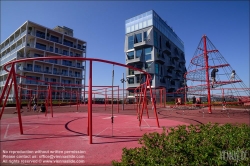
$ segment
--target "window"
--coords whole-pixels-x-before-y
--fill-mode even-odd
[[[136,83],[144,82],[141,80],[143,80],[143,76],[137,75],[136,78]]]
[[[133,49],[134,45],[134,37],[133,36],[129,36],[128,39],[128,49]]]
[[[55,42],[59,42],[59,38],[55,36],[51,35],[50,40]]]
[[[155,30],[154,32],[154,43],[155,47],[158,47],[158,34]]]
[[[68,71],[63,69],[62,70],[62,74],[67,76],[68,75]]]
[[[159,64],[155,64],[155,73],[158,74],[159,74]]]
[[[133,59],[134,59],[134,51],[130,51],[132,52],[128,52],[127,55],[128,60]]]
[[[58,53],[58,48],[55,48],[55,53]]]
[[[34,56],[35,57],[43,57],[43,55],[35,53]]]
[[[65,39],[64,40],[64,45],[66,45],[72,47],[73,47],[73,42],[69,41]]]
[[[134,70],[129,68],[128,71],[128,75],[134,75]]]
[[[150,68],[153,62],[148,62],[150,63],[145,63],[145,69]]]
[[[151,60],[152,59],[151,54],[152,49],[150,46],[149,48],[145,48],[144,50],[145,54],[145,61]]]
[[[41,72],[41,66],[39,65],[35,65],[34,71],[37,72]]]
[[[57,74],[57,68],[53,68],[53,74]]]
[[[56,82],[56,79],[54,78],[49,79],[52,81],[50,82]]]
[[[142,42],[142,34],[140,32],[139,34],[135,34],[134,41],[134,43],[138,43]]]
[[[161,43],[162,45],[161,39],[161,35],[159,38],[159,48],[161,49],[162,48]]]
[[[57,64],[57,59],[50,59],[49,62],[52,63]]]
[[[144,33],[143,31],[143,35],[144,41],[147,41],[147,31],[145,31]]]
[[[41,38],[45,39],[45,33],[37,30],[36,32],[36,36]]]
[[[136,50],[136,58],[137,58],[141,57],[142,53],[142,49],[138,49],[140,50]]]
[[[63,59],[62,65],[71,66],[72,66],[72,61],[64,60]]]
[[[63,55],[68,55],[68,51],[67,50],[63,50]]]
[[[53,52],[53,48],[54,47],[50,46],[50,52]]]
[[[46,45],[38,43],[36,43],[36,48],[44,50],[46,50]]]
[[[130,78],[128,78],[128,83],[130,84],[134,84],[134,77]]]
[[[27,64],[27,70],[32,70],[33,66],[32,64]]]
[[[45,72],[49,72],[49,67],[46,67],[45,70]]]

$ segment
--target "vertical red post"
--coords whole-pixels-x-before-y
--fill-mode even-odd
[[[22,108],[22,84],[20,84],[19,98],[20,104],[21,110]]]
[[[8,99],[11,88],[11,87],[13,83],[13,79],[12,79],[8,90],[7,93],[5,100],[2,106],[1,115],[0,113],[0,118],[1,120],[2,115],[4,111],[5,105],[6,107],[7,99]],[[5,85],[5,87],[8,87],[8,85]]]
[[[117,100],[118,112],[119,114],[119,85],[118,87],[118,100]]]
[[[206,70],[206,80],[207,84],[208,96],[208,113],[212,113],[211,108],[211,101],[210,88],[209,73],[209,68],[208,59],[207,50],[206,41],[206,37],[204,34],[203,38],[204,48],[204,52],[203,50],[204,55]]]
[[[160,105],[162,106],[162,89],[160,89],[160,102],[161,104]]]
[[[89,143],[92,144],[92,60],[90,60],[89,73],[89,84],[88,99],[89,99],[88,102],[88,119],[89,123],[88,127],[89,131]]]
[[[8,74],[12,74],[12,76],[14,87],[15,94],[16,100],[17,110],[19,122],[20,132],[20,134],[23,134],[22,120],[21,117],[20,104],[18,95],[18,91],[17,86],[18,86],[17,84],[15,71],[14,66],[15,68],[15,64],[13,62],[11,69],[12,67],[12,73],[10,73]]]
[[[78,112],[78,96],[79,94],[77,90],[76,97],[77,110]]]
[[[106,111],[106,107],[107,95],[107,88],[105,88],[105,109]]]
[[[53,117],[53,111],[52,98],[52,91],[51,84],[49,84],[49,87],[50,99],[51,113],[51,117]]]

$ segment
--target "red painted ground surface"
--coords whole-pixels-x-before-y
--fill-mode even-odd
[[[60,165],[72,165],[75,161],[82,165],[111,165],[111,160],[120,160],[123,147],[131,148],[138,146],[138,140],[145,132],[160,132],[163,130],[157,127],[154,115],[150,110],[150,120],[144,116],[141,129],[138,125],[138,121],[135,114],[134,106],[125,106],[126,110],[122,111],[120,106],[120,113],[115,110],[113,127],[111,121],[111,107],[109,106],[106,111],[103,105],[94,105],[93,110],[93,144],[89,144],[89,136],[87,136],[87,106],[80,106],[78,112],[75,106],[54,107],[54,116],[52,119],[49,113],[47,117],[40,113],[27,112],[23,107],[22,119],[23,123],[24,134],[20,135],[17,115],[13,113],[15,109],[7,108],[1,122],[1,165],[4,162],[10,163],[11,162],[17,165],[23,162],[28,162],[27,165],[50,165],[56,163]],[[231,109],[229,113],[223,112],[219,109],[214,109],[213,114],[207,114],[207,110],[191,110],[187,111],[165,108],[159,108],[159,120],[161,127],[165,126],[167,128],[185,124],[185,125],[211,122],[226,123],[249,123],[249,111]]]

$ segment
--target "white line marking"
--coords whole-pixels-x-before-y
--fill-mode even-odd
[[[95,135],[94,137],[96,137],[103,132],[109,128],[107,126],[107,128]]]
[[[104,119],[111,119],[111,117],[107,117],[105,118],[101,118]],[[113,116],[114,118],[118,116]]]
[[[5,139],[7,137],[7,133],[9,128],[9,124],[6,129],[6,131],[4,137]]]
[[[27,131],[35,129],[39,127],[38,125],[37,127],[36,127],[26,130],[22,131],[25,133]],[[17,135],[20,136],[20,134],[14,134],[7,137],[12,137]],[[29,126],[31,126],[30,124]]]
[[[146,119],[143,119],[144,121],[148,126],[149,127],[150,127],[149,124],[144,120]]]

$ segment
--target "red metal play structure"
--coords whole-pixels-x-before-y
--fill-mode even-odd
[[[201,98],[206,102],[207,102],[206,106],[208,106],[208,113],[212,113],[211,107],[214,101],[222,103],[224,99],[227,103],[227,105],[234,104],[242,104],[246,105],[250,104],[250,89],[244,84],[235,71],[215,47],[212,43],[208,38],[208,37],[204,35],[199,43],[194,55],[188,68],[184,76],[186,80],[190,82],[190,85],[183,88],[178,89],[176,93],[185,93],[185,96],[190,98],[194,96]],[[210,74],[213,69],[218,69],[218,72],[216,74],[216,80],[214,81],[210,78],[211,74]]]
[[[18,86],[21,90],[22,87],[17,83],[16,77],[22,77],[26,79],[31,79],[16,73],[15,65],[21,62],[40,60],[61,59],[68,60],[89,61],[89,73],[88,94],[88,123],[87,121],[88,127],[87,131],[89,138],[90,144],[92,144],[92,103],[93,89],[92,78],[92,62],[100,62],[128,68],[141,72],[146,75],[146,81],[139,86],[138,88],[141,93],[139,96],[139,102],[137,106],[137,113],[139,121],[139,126],[141,126],[143,111],[146,110],[148,114],[147,105],[147,97],[146,95],[148,91],[152,100],[152,107],[155,115],[156,121],[157,126],[160,127],[156,110],[156,103],[155,105],[153,94],[150,83],[151,75],[144,71],[133,67],[115,62],[100,59],[90,58],[70,57],[66,57],[50,56],[52,57],[47,57],[31,58],[23,59],[12,61],[4,65],[4,68],[9,74],[6,80],[5,85],[3,89],[0,98],[0,102],[4,101],[2,109],[0,115],[0,119],[1,118],[12,86],[14,87],[14,91],[16,103],[16,107],[19,121],[20,133],[23,134],[23,130],[21,114],[20,107],[20,96],[21,96],[18,92]],[[56,90],[51,89],[51,85],[50,83],[46,92],[46,106],[48,111],[49,105],[51,110],[51,116],[53,117],[52,97],[52,92]],[[113,122],[113,103],[112,105],[112,124]],[[113,98],[113,87],[117,87],[112,85],[112,100]],[[119,99],[119,87],[117,91],[118,93],[117,95]],[[82,93],[77,92],[76,95],[77,96]],[[56,84],[62,84],[60,83],[53,83]],[[102,86],[106,88],[108,86]],[[118,113],[119,111],[119,105],[118,107]],[[41,82],[46,82],[42,81],[38,80]],[[45,117],[47,113],[46,111]]]

